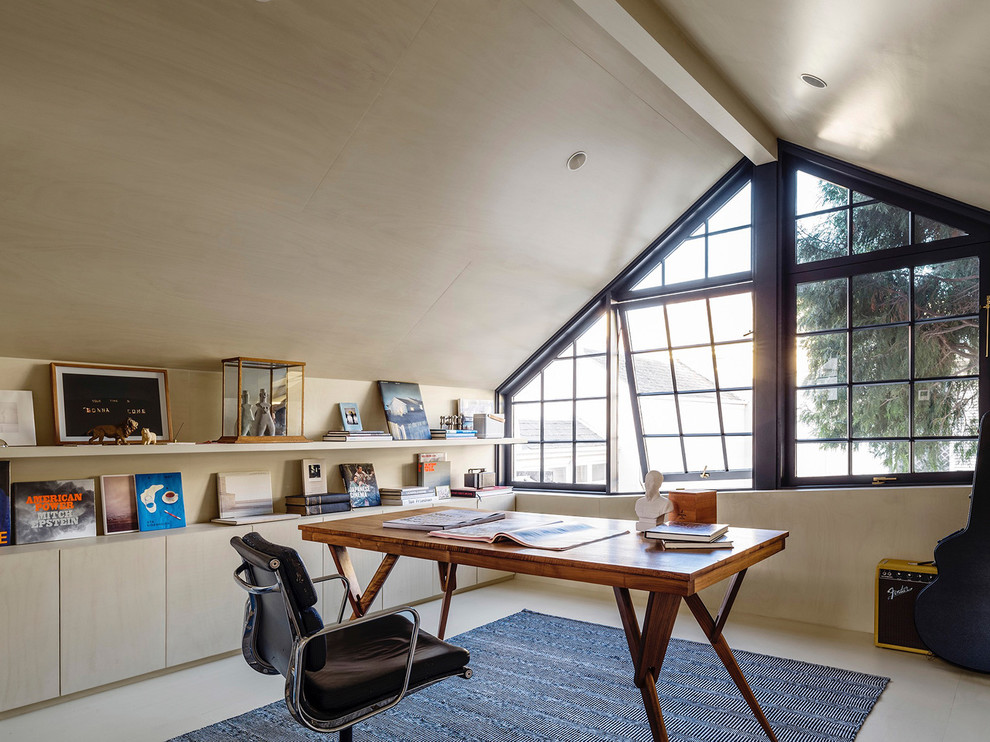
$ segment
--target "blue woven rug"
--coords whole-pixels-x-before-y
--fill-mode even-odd
[[[652,740],[640,693],[632,682],[632,664],[623,632],[616,628],[524,611],[463,633],[450,641],[470,650],[473,679],[451,678],[408,697],[392,709],[355,726],[354,742],[439,742],[453,739],[473,742],[588,741]],[[735,656],[781,742],[823,742],[853,740],[887,683],[887,678],[736,650]],[[747,742],[767,739],[713,650],[706,644],[672,638],[657,687],[670,740],[706,742]],[[282,701],[176,738],[175,742],[285,742],[297,740],[335,740],[337,735],[323,735],[306,730],[290,718]]]

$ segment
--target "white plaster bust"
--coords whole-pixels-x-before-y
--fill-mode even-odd
[[[637,531],[644,531],[655,527],[663,522],[664,515],[673,510],[674,506],[666,496],[660,494],[659,490],[663,481],[663,474],[652,469],[645,477],[645,496],[637,500],[635,504],[635,510],[639,519],[637,523]]]

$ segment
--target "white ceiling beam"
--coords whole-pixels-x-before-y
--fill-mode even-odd
[[[763,117],[724,77],[653,0],[573,0],[577,5],[631,53],[661,81],[702,117],[742,154],[758,165],[776,160],[777,136]]]

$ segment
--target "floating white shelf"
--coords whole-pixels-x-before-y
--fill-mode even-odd
[[[464,440],[398,440],[345,442],[265,443],[224,444],[216,443],[171,443],[148,446],[138,444],[118,445],[16,446],[0,448],[0,459],[61,458],[96,456],[181,455],[209,453],[251,453],[295,451],[308,452],[339,450],[356,450],[410,448],[421,449],[439,447],[486,446],[526,443],[526,439],[521,438],[481,439],[472,438]]]

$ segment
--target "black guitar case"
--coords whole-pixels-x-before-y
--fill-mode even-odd
[[[938,571],[937,577],[917,595],[915,607],[915,624],[920,638],[935,655],[956,665],[990,674],[990,413],[986,413],[981,421],[968,523],[965,528],[942,539],[935,548],[934,556]]]

